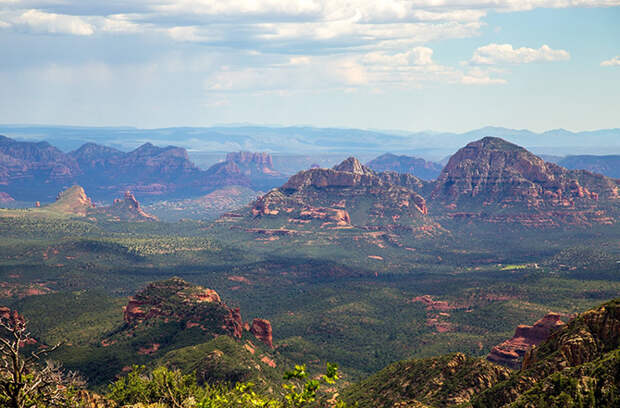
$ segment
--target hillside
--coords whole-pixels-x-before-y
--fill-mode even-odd
[[[460,353],[438,357],[394,363],[378,373],[346,389],[343,393],[344,398],[352,403],[358,403],[360,408],[423,407],[451,407],[467,405],[475,395],[509,377],[509,370],[505,368],[487,362],[482,359],[469,357]]]
[[[55,355],[68,367],[79,370],[95,384],[107,382],[134,364],[162,364],[181,369],[188,374],[197,369],[200,382],[220,382],[228,380],[260,379],[263,384],[277,380],[277,360],[273,354],[271,324],[262,318],[244,322],[239,309],[229,307],[214,290],[191,284],[178,278],[173,278],[163,281],[153,282],[135,293],[120,310],[115,301],[99,297],[93,299],[94,305],[84,304],[85,312],[92,318],[97,315],[88,334],[92,337],[86,337],[71,324],[64,326],[64,340],[69,342]],[[66,304],[67,309],[72,307],[79,295],[56,301]],[[55,339],[48,333],[41,337],[43,342]],[[26,315],[35,312],[31,306],[26,306]],[[81,302],[87,301],[87,296],[81,296]],[[96,305],[102,306],[103,310],[97,310]],[[72,309],[69,314],[76,315]]]
[[[220,188],[200,197],[176,200],[168,200],[158,201],[145,207],[146,211],[165,221],[178,221],[181,219],[214,219],[225,213],[240,209],[257,198],[261,193],[255,191],[243,186],[232,185]]]
[[[581,314],[562,328],[552,333],[548,340],[528,352],[525,356],[522,369],[512,374],[510,378],[485,391],[474,400],[473,407],[499,407],[507,405],[514,407],[529,407],[559,404],[569,407],[585,405],[607,407],[617,406],[620,401],[619,351],[620,343],[620,299],[616,299],[597,308]]]
[[[346,389],[343,393],[344,397],[351,402],[358,402],[360,407],[443,407],[472,406],[477,408],[508,407],[616,407],[620,401],[620,321],[620,300],[616,299],[592,310],[583,313],[567,324],[552,332],[542,344],[529,349],[520,370],[512,371],[486,361],[457,354],[425,359],[419,359],[394,363],[378,373]]]

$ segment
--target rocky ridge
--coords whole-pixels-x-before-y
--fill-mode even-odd
[[[618,375],[612,372],[620,368],[620,299],[616,299],[597,308],[581,314],[565,325],[554,331],[546,341],[531,349],[525,354],[521,370],[514,372],[510,378],[483,392],[473,402],[473,407],[536,407],[552,401],[564,392],[573,401],[581,401],[589,406],[615,406],[620,400],[620,383]]]
[[[470,357],[460,353],[456,353],[439,357],[398,362],[387,367],[376,374],[344,390],[343,394],[344,398],[352,403],[358,403],[359,408],[425,407],[438,407],[467,406],[478,393],[508,378],[510,371],[506,368],[498,366],[479,358]]]
[[[523,326],[517,329],[513,340],[522,338],[539,344],[527,348],[520,370],[511,370],[483,359],[469,357],[460,353],[431,358],[397,362],[366,379],[345,389],[341,394],[351,403],[357,402],[360,408],[391,407],[447,407],[504,408],[575,407],[616,407],[620,401],[620,304],[620,299],[616,299],[579,315],[564,325],[557,314],[549,314],[532,326]]]
[[[553,331],[565,324],[561,319],[561,315],[554,313],[549,313],[532,325],[533,326],[523,325],[518,326],[513,337],[494,347],[487,357],[489,361],[506,366],[510,368],[517,369],[521,367],[522,359],[528,350],[533,347],[538,345],[547,339]]]
[[[331,169],[320,168],[303,171],[293,176],[282,186],[269,192],[251,204],[250,212],[254,218],[269,217],[282,217],[285,221],[284,225],[304,225],[316,222],[320,227],[375,226],[394,224],[413,226],[426,223],[427,206],[424,198],[412,190],[397,184],[391,184],[393,175],[385,176],[379,175],[362,164],[355,158],[350,158]]]

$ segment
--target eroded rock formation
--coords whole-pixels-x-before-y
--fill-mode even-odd
[[[513,337],[494,347],[487,357],[488,360],[511,368],[517,369],[521,367],[522,358],[531,347],[539,345],[548,338],[553,331],[565,324],[561,319],[561,315],[554,313],[549,313],[539,320],[531,326],[523,325],[518,326]]]
[[[272,328],[271,324],[268,320],[262,319],[254,319],[251,324],[250,331],[257,339],[261,341],[269,347],[273,349],[273,345]]]

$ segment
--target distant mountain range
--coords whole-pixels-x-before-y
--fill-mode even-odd
[[[195,197],[209,193],[223,187],[234,185],[243,186],[257,191],[272,188],[284,182],[286,178],[272,168],[271,156],[263,153],[239,153],[229,154],[224,162],[217,164],[206,170],[199,169],[189,158],[186,149],[172,146],[157,147],[150,143],[146,143],[129,152],[124,152],[111,147],[88,143],[73,151],[65,153],[46,142],[23,142],[0,136],[0,185],[6,200],[50,202],[58,192],[76,184],[83,186],[96,201],[109,201],[128,190],[132,191],[147,199]]]
[[[292,177],[283,185],[255,201],[246,212],[240,212],[252,225],[246,230],[267,234],[293,235],[317,228],[358,228],[382,231],[438,231],[444,223],[477,221],[540,228],[573,225],[614,224],[618,213],[620,200],[620,181],[584,170],[569,170],[556,164],[547,162],[523,148],[499,138],[487,137],[468,144],[453,155],[436,180],[424,181],[412,175],[393,172],[375,172],[352,157],[331,169],[316,168],[300,172]]]
[[[603,174],[609,177],[616,178],[620,178],[620,155],[607,155],[603,156],[589,155],[580,155],[576,156],[568,156],[558,161],[558,164],[569,169],[583,169],[591,171],[591,172]]]
[[[84,143],[89,142],[111,146],[123,151],[130,151],[147,142],[162,145],[176,145],[188,149],[190,154],[204,152],[261,151],[302,155],[336,153],[351,155],[361,156],[368,153],[375,155],[388,152],[403,154],[414,154],[428,159],[437,160],[449,155],[465,144],[487,136],[498,137],[525,147],[538,154],[568,155],[587,154],[620,154],[620,128],[580,132],[573,132],[562,129],[551,130],[541,133],[497,127],[486,127],[462,133],[425,131],[421,132],[381,131],[353,129],[304,127],[228,126],[198,128],[183,127],[158,129],[70,127],[66,126],[0,125],[0,133],[16,139],[34,141],[44,140],[66,151],[77,149]]]

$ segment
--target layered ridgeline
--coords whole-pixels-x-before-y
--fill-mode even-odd
[[[57,215],[73,217],[87,217],[93,220],[101,219],[111,221],[157,221],[156,217],[145,212],[132,193],[128,191],[120,198],[116,198],[111,205],[105,206],[97,207],[87,195],[81,186],[73,186],[68,189],[58,194],[56,201],[50,204],[35,208],[24,214],[37,215]]]
[[[427,182],[412,175],[388,171],[376,172],[352,157],[331,169],[317,168],[299,172],[280,187],[269,192],[251,204],[247,212],[239,212],[236,218],[228,216],[223,220],[234,221],[247,231],[287,236],[303,230],[359,228],[367,230],[386,231],[403,236],[416,231],[444,231],[459,223],[494,223],[510,226],[524,226],[539,229],[572,226],[580,227],[601,224],[613,224],[620,213],[620,181],[583,170],[569,170],[544,160],[524,149],[501,139],[488,137],[469,144],[452,156],[436,181]]]
[[[356,159],[352,157],[330,169],[318,168],[303,171],[293,176],[282,186],[269,192],[251,204],[246,216],[253,219],[255,225],[266,228],[296,230],[312,228],[343,229],[357,227],[368,229],[393,229],[398,228],[410,231],[434,225],[429,217],[425,199],[411,188],[423,188],[424,182],[411,175],[400,175],[396,173],[377,173],[362,164]]]
[[[349,401],[358,403],[360,408],[415,407],[474,407],[478,408],[511,407],[615,407],[620,405],[620,298],[581,314],[567,324],[558,326],[543,343],[528,350],[520,370],[513,371],[482,359],[469,357],[459,353],[445,356],[394,363],[378,373],[346,389],[343,394]]]
[[[569,169],[582,169],[601,174],[614,178],[620,179],[620,155],[605,155],[601,156],[593,155],[572,155],[560,159],[557,163],[560,165]]]
[[[65,344],[55,355],[66,367],[77,370],[88,378],[91,386],[108,382],[128,371],[135,364],[146,364],[150,367],[161,365],[180,369],[186,373],[195,373],[199,382],[235,382],[254,381],[264,385],[276,383],[280,377],[278,358],[275,354],[270,321],[256,318],[248,322],[243,320],[240,309],[231,307],[224,302],[216,291],[189,283],[179,278],[172,278],[164,281],[153,282],[134,294],[122,309],[114,309],[114,321],[93,321],[88,329],[91,337],[85,339],[83,334],[65,330]],[[47,339],[56,333],[43,332],[41,341],[57,341],[57,338]],[[90,305],[86,313],[92,313]]]
[[[158,147],[148,142],[128,153],[110,147],[87,143],[76,150],[65,153],[45,142],[20,142],[0,135],[0,182],[3,192],[19,201],[48,201],[59,191],[73,184],[83,185],[97,201],[110,200],[120,193],[129,190],[151,199],[165,198],[197,197],[227,186],[243,186],[257,191],[270,189],[284,182],[285,178],[273,168],[271,156],[265,153],[254,153],[242,152],[229,154],[224,161],[206,170],[201,170],[190,160],[186,150],[176,146]]]
[[[397,155],[389,153],[386,153],[374,159],[365,165],[378,172],[391,171],[404,174],[412,174],[424,180],[433,180],[437,178],[443,168],[441,164],[425,160],[421,158],[403,155]]]
[[[556,164],[548,163],[525,149],[498,138],[488,137],[467,145],[452,156],[435,183],[433,190],[428,199],[433,204],[431,213],[469,220],[473,219],[501,223],[516,223],[538,227],[566,225],[614,224],[620,201],[619,181],[584,170],[568,170]]]

